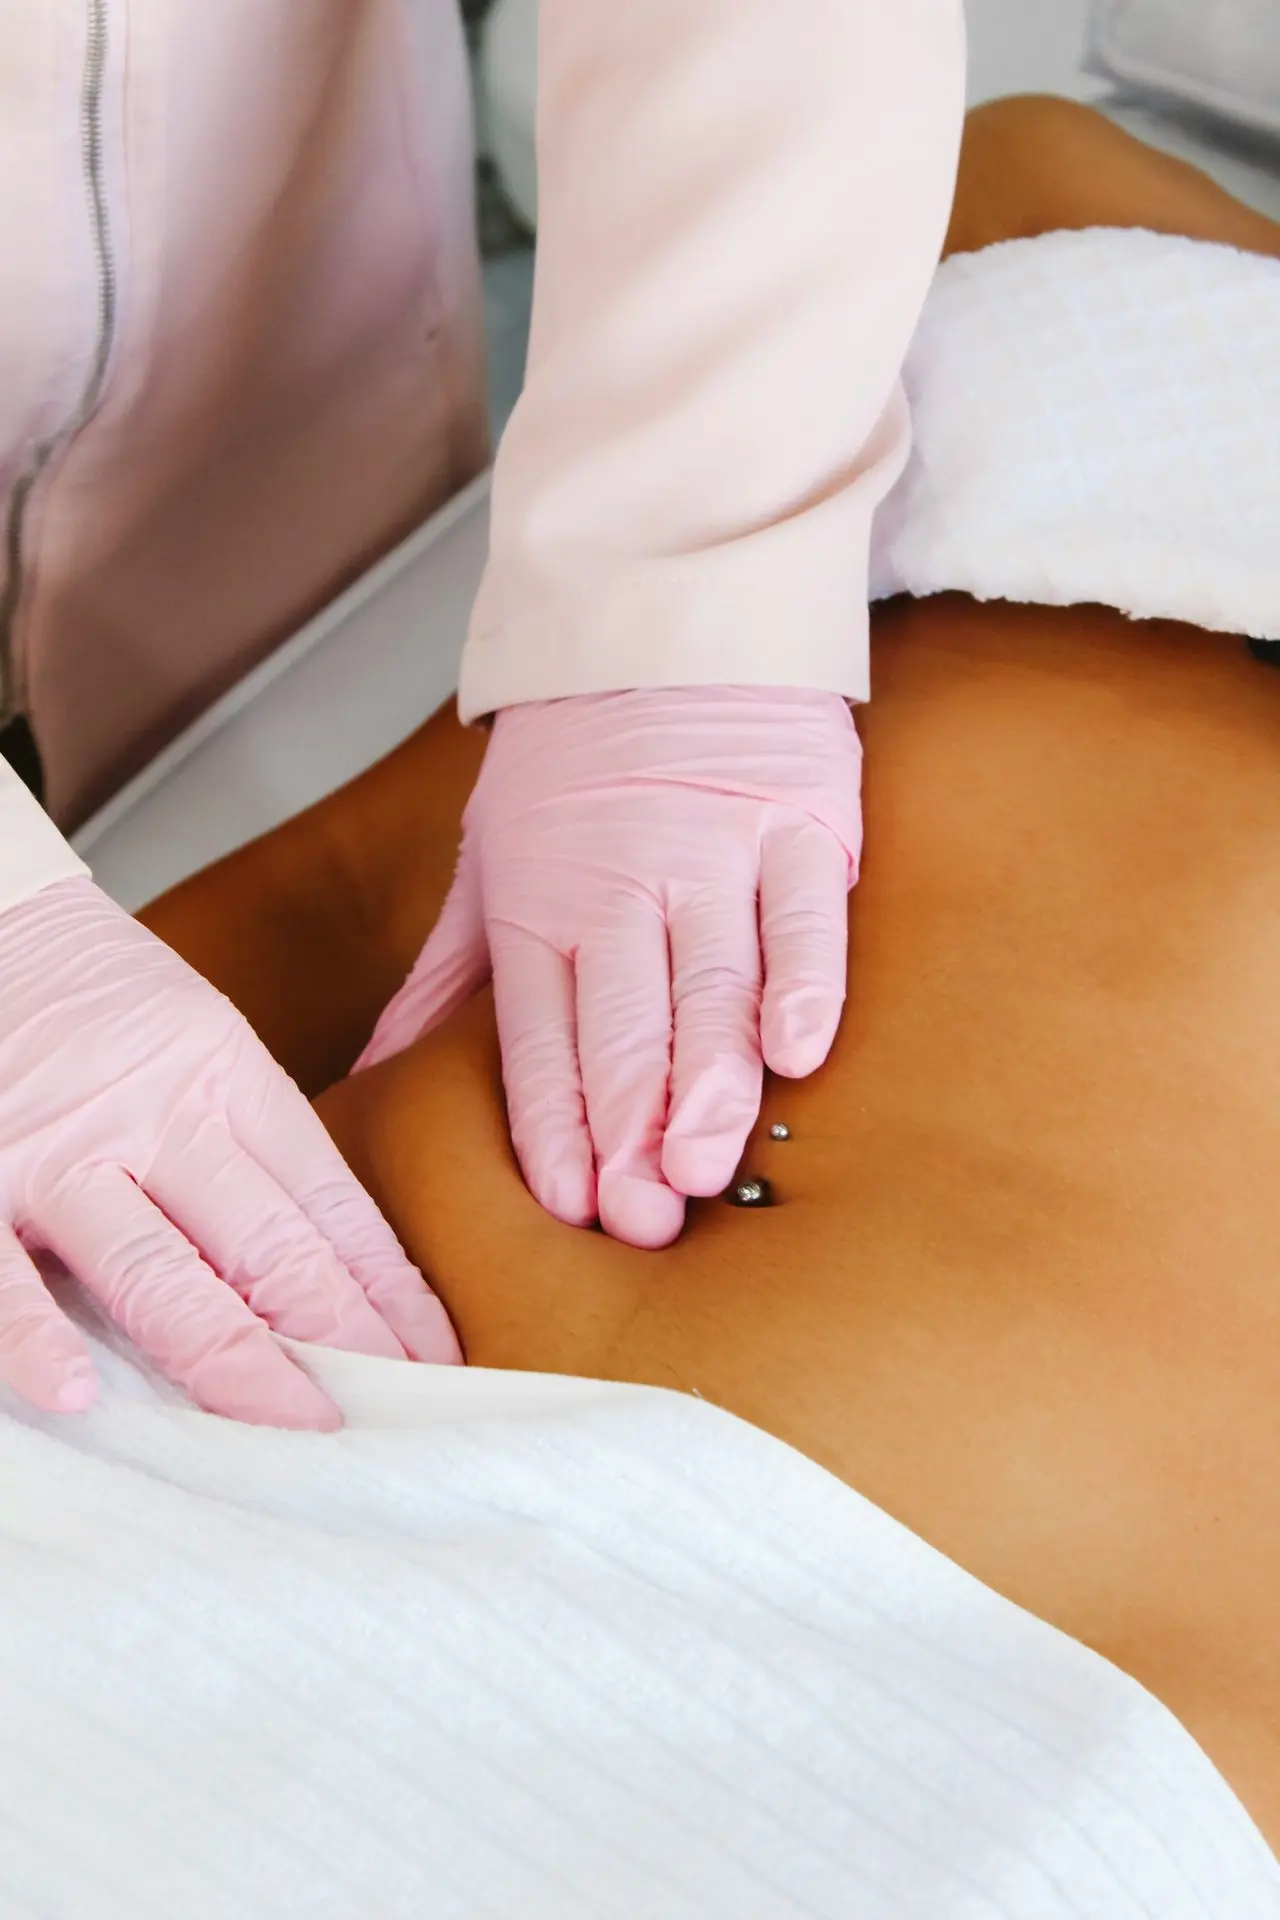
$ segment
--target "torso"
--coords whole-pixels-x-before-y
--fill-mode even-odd
[[[879,616],[876,700],[866,715],[868,864],[853,903],[849,1010],[832,1062],[807,1084],[772,1084],[746,1166],[771,1180],[779,1205],[762,1212],[701,1203],[677,1247],[652,1256],[558,1226],[525,1193],[506,1146],[491,1014],[484,999],[405,1057],[326,1096],[325,1117],[454,1314],[472,1363],[625,1378],[695,1391],[788,1440],[1001,1592],[1117,1662],[1163,1700],[1200,1742],[1280,1851],[1280,1098],[1280,679],[1249,659],[1240,642],[1173,627],[1135,628],[1110,612],[987,607],[950,600],[892,607]],[[767,1128],[781,1118],[793,1137],[775,1144]]]

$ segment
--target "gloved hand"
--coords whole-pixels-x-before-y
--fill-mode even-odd
[[[0,916],[0,1379],[44,1410],[80,1411],[95,1397],[94,1370],[80,1335],[55,1305],[26,1249],[53,1251],[162,1370],[208,1410],[267,1425],[332,1429],[342,1424],[336,1407],[286,1356],[269,1332],[372,1354],[449,1362],[461,1357],[449,1320],[343,1162],[311,1108],[228,1001],[86,879],[69,879],[46,888]]]
[[[609,1233],[640,1246],[661,1247],[680,1232],[686,1196],[714,1196],[730,1183],[761,1104],[762,1062],[779,1075],[805,1077],[827,1057],[846,995],[847,893],[856,876],[861,841],[860,746],[846,701],[828,693],[730,688],[639,691],[529,704],[501,711],[465,820],[458,875],[442,914],[405,986],[387,1007],[356,1069],[400,1051],[492,974],[512,1137],[528,1185],[544,1206],[570,1224],[599,1220]]]

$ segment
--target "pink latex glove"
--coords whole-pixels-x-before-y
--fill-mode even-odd
[[[55,1305],[26,1249],[52,1251],[165,1374],[211,1411],[262,1424],[328,1429],[342,1425],[337,1408],[286,1356],[269,1329],[300,1340],[380,1355],[455,1363],[461,1355],[449,1321],[344,1163],[316,1115],[229,1002],[85,878],[54,884],[0,915],[0,1379],[37,1406],[53,1411],[81,1411],[96,1394],[95,1375],[81,1336]]]
[[[406,986],[387,1007],[357,1068],[396,1053],[445,1016],[492,972],[512,1138],[528,1185],[547,1210],[573,1224],[593,1221],[636,1246],[661,1247],[680,1232],[687,1196],[713,1196],[729,1185],[760,1107],[763,1063],[778,1074],[802,1078],[826,1059],[846,996],[847,893],[856,878],[861,839],[860,747],[847,703],[837,695],[799,690],[693,688],[572,697],[502,710],[466,814],[457,880]]]

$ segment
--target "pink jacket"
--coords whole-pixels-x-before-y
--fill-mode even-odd
[[[59,823],[74,825],[261,656],[484,465],[487,451],[477,267],[472,236],[470,96],[457,9],[442,0],[25,0],[4,9],[0,29],[0,272],[10,282],[0,306],[0,494],[20,510],[21,579],[8,583],[3,669],[8,706],[28,713],[45,759],[48,807]]]
[[[475,471],[485,457],[466,75],[453,0],[26,0],[0,22],[0,232],[0,275],[0,497],[22,565],[0,597],[0,699],[30,716],[45,759],[50,813],[73,826],[256,659]],[[866,573],[872,513],[905,461],[908,431],[898,374],[946,229],[963,109],[962,0],[541,0],[539,255],[529,381],[496,463],[492,551],[463,665],[464,712],[617,686],[787,683],[867,695]],[[0,909],[78,863],[0,765]]]

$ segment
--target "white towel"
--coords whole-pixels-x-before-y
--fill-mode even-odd
[[[965,592],[977,597],[1058,605],[1098,602],[1142,618],[1162,617],[1260,638],[1280,639],[1280,263],[1223,247],[1141,232],[1094,230],[1012,242],[945,262],[932,290],[905,372],[916,437],[910,466],[876,518],[872,594]]]
[[[6,1920],[474,1920],[1193,1920],[1277,1920],[1280,1869],[1234,1795],[1189,1736],[1153,1698],[1105,1662],[981,1585],[812,1463],[711,1406],[656,1390],[309,1354],[308,1363],[345,1407],[350,1425],[336,1438],[238,1428],[174,1404],[109,1355],[99,1409],[74,1421],[0,1411],[0,1913]]]

